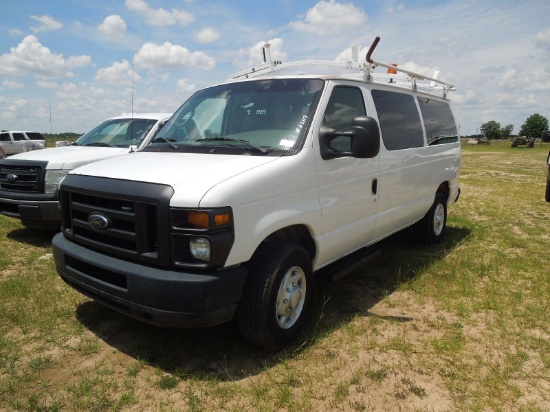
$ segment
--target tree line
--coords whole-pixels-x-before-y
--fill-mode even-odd
[[[519,132],[519,136],[525,136],[529,138],[540,138],[543,134],[543,133],[549,129],[549,123],[547,118],[539,114],[535,113],[527,118],[521,127]],[[488,139],[506,139],[511,137],[514,126],[511,124],[501,128],[501,124],[493,120],[481,125],[480,130]]]

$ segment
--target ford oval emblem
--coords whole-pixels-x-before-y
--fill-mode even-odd
[[[15,182],[18,178],[18,176],[14,174],[8,174],[6,177],[6,181],[10,183],[11,183]]]
[[[90,213],[88,216],[88,221],[92,228],[93,228],[100,231],[104,231],[111,227],[111,222],[109,218],[99,213],[95,212],[94,213]]]

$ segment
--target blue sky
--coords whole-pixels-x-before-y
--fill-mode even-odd
[[[432,76],[434,70],[440,70],[439,78],[456,85],[457,90],[451,96],[461,134],[474,134],[485,121],[496,120],[503,127],[512,123],[516,134],[529,115],[538,113],[550,119],[550,2],[543,0],[520,1],[498,0],[337,1],[287,0],[254,1],[178,0],[48,0],[5,0],[0,3],[0,129],[83,133],[107,118],[131,111],[138,112],[173,112],[198,88],[222,82],[229,74],[261,62],[261,44],[271,42],[274,59],[285,61],[308,59],[336,59],[345,54],[351,44],[360,45],[363,56],[375,37],[380,35],[381,41],[374,55],[375,60],[392,63]]]

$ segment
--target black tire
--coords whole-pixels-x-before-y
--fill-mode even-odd
[[[312,266],[311,258],[302,246],[290,243],[277,241],[272,241],[261,245],[255,253],[248,266],[249,272],[247,281],[238,312],[238,322],[241,333],[246,340],[254,346],[265,349],[276,349],[290,343],[296,336],[303,324],[308,310],[313,285]]]
[[[447,207],[446,198],[442,192],[437,192],[433,203],[430,209],[423,219],[417,223],[417,228],[422,242],[425,243],[436,244],[440,243],[445,233],[447,217]]]
[[[548,202],[550,202],[550,176],[547,180],[546,187],[545,200]]]

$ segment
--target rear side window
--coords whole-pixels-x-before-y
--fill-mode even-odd
[[[412,95],[387,91],[377,90],[372,90],[372,96],[377,111],[384,144],[388,150],[399,150],[424,146],[424,138],[419,113]]]
[[[447,103],[424,97],[418,97],[418,100],[425,126],[427,142],[431,145],[436,144],[456,142],[458,139],[456,125],[451,109]]]
[[[44,138],[40,133],[36,132],[27,132],[27,137],[31,140],[44,140]]]
[[[16,141],[22,141],[27,140],[23,134],[21,133],[12,133],[13,140]]]

